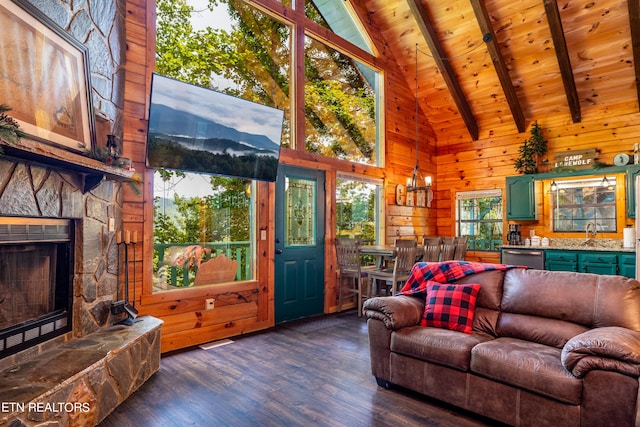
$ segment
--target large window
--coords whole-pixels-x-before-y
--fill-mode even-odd
[[[373,54],[372,44],[367,35],[353,16],[349,7],[349,3],[343,0],[307,0],[305,3],[305,13],[308,18],[328,29],[334,33],[357,46],[367,52]]]
[[[502,195],[500,190],[490,190],[486,191],[481,191],[461,192],[456,194],[456,213],[457,235],[468,237],[468,246],[470,250],[487,251],[496,251],[501,246],[503,233],[502,214]]]
[[[192,0],[157,0],[158,27],[156,71],[160,74],[280,109],[285,111],[285,127],[282,137],[282,146],[290,146],[291,27],[240,0],[223,0],[215,2]],[[154,176],[154,291],[254,279],[255,225],[254,182],[239,179],[186,173],[179,171],[157,171]]]
[[[255,206],[251,196],[253,187],[251,182],[243,179],[218,177],[191,173],[156,171],[154,178],[154,290],[166,290],[238,280],[246,280],[254,278],[253,253],[254,220]],[[202,270],[203,263],[212,263],[218,256],[213,274]],[[225,276],[218,274],[223,269],[229,270],[229,274]]]
[[[241,0],[157,0],[157,33],[156,70],[159,74],[284,110],[285,118],[282,146],[294,148],[295,144],[304,144],[307,152],[372,165],[383,165],[380,134],[380,72],[369,65],[374,63],[369,40],[360,33],[361,29],[341,0],[306,2],[309,19],[324,26],[360,48],[350,52],[349,43],[330,42],[318,34],[306,35],[300,46],[304,51],[304,64],[293,64],[292,60],[301,56],[293,51],[292,36],[294,29],[288,13],[278,18],[266,9]],[[256,214],[252,197],[254,183],[233,179],[161,171],[154,176],[155,200],[155,289],[171,289],[197,285],[197,274],[204,262],[222,254],[238,263],[238,272],[232,280],[253,279],[255,274],[253,266]],[[363,187],[352,202],[342,204],[344,225],[368,240],[377,241],[380,185],[360,182]],[[303,141],[293,140],[292,96],[296,87],[304,87],[304,121],[305,137]],[[294,1],[283,0],[284,10],[293,7]],[[304,70],[297,81],[293,70]]]
[[[365,164],[381,165],[379,142],[379,73],[368,66],[346,55],[311,37],[307,37],[305,44],[305,112],[306,119],[305,130],[305,146],[307,151],[323,155]]]
[[[382,189],[382,183],[374,180],[365,180],[347,175],[339,175],[336,184],[336,236],[361,239],[364,244],[374,244],[379,243],[380,220],[382,216],[380,212]]]
[[[291,28],[283,23],[240,0],[221,0],[214,2],[198,0],[158,0],[157,5],[158,24],[156,54],[156,68],[159,74],[217,90],[252,101],[285,110],[285,129],[282,136],[282,146],[291,146],[290,122],[291,46]]]

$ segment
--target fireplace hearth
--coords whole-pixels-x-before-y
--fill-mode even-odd
[[[74,260],[73,255],[73,221],[65,219],[29,218],[23,217],[0,217],[0,359],[68,332],[72,330],[72,289]]]

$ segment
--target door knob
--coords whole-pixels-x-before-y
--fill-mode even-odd
[[[275,252],[277,254],[282,254],[282,250],[280,249],[276,249]]]

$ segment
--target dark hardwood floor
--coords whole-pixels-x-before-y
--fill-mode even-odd
[[[234,338],[232,343],[207,350],[198,347],[164,355],[158,372],[99,425],[104,427],[143,426],[253,426],[425,426],[464,427],[496,425],[491,422],[405,390],[397,389],[388,390],[378,386],[370,372],[367,330],[365,320],[350,312],[287,323],[264,332]]]

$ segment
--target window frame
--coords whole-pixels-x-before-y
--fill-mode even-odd
[[[375,204],[375,240],[374,244],[378,245],[382,244],[384,235],[385,225],[385,210],[384,187],[384,181],[381,179],[338,171],[336,174],[335,194],[337,198],[338,180],[346,180],[355,181],[366,184],[375,185],[376,187]],[[337,199],[336,202],[336,218],[338,214],[337,209]],[[337,233],[337,222],[336,220],[336,235]]]
[[[618,233],[618,204],[616,199],[617,191],[617,180],[614,176],[607,178],[607,184],[605,185],[605,178],[586,178],[570,180],[555,181],[555,189],[550,187],[550,193],[552,216],[552,231],[555,233],[581,233],[585,232],[587,223],[595,222],[597,232],[612,233]],[[567,204],[559,206],[560,191],[564,189],[583,189],[585,188],[594,188],[592,196],[597,198],[597,194],[611,193],[613,200],[607,203],[601,202]],[[559,220],[558,215],[558,210],[564,208],[572,210],[579,210],[585,208],[593,211],[594,218],[570,218]],[[613,209],[613,216],[605,217],[598,215],[606,207]],[[573,229],[558,229],[558,223],[563,222],[574,224]],[[603,222],[605,222],[614,228],[601,229]],[[573,197],[578,197],[577,190]],[[598,189],[608,187],[603,191]]]
[[[468,239],[469,250],[483,252],[498,252],[503,243],[504,233],[504,195],[501,189],[492,189],[488,190],[479,190],[460,192],[456,192],[455,197],[455,226],[456,236],[461,236],[462,223],[472,223],[477,224],[478,231],[482,224],[494,224],[499,226],[501,232],[499,239],[489,239],[487,248],[478,248],[475,243],[475,239]],[[463,220],[461,213],[461,202],[465,200],[472,200],[491,197],[500,197],[500,208],[497,211],[501,217],[497,219],[485,220]]]

